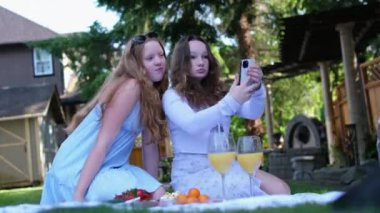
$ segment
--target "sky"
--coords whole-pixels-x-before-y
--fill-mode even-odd
[[[26,18],[32,21],[50,29],[58,33],[67,33],[88,31],[94,21],[98,21],[100,24],[108,29],[112,29],[112,26],[116,23],[118,18],[115,12],[105,10],[105,7],[96,7],[96,0],[0,0],[0,6],[1,6]]]

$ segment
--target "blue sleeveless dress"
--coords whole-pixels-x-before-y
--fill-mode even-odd
[[[161,186],[159,182],[144,170],[138,167],[129,164],[129,159],[136,137],[142,132],[142,126],[140,123],[140,104],[137,103],[124,122],[120,131],[105,157],[103,164],[95,177],[89,187],[85,199],[87,201],[105,201],[112,200],[114,196],[132,188],[139,188],[144,189],[149,192],[153,192]],[[76,186],[80,176],[81,170],[89,154],[96,142],[101,123],[101,109],[99,105],[96,105],[80,124],[61,145],[45,178],[41,200],[41,204],[53,204],[66,201],[72,201]]]

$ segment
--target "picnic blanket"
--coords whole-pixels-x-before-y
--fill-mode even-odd
[[[292,195],[276,195],[245,198],[236,199],[219,202],[202,204],[192,203],[194,204],[178,205],[176,204],[164,206],[157,206],[148,208],[153,212],[156,211],[179,211],[188,212],[212,210],[219,210],[223,211],[228,210],[254,210],[258,208],[292,207],[297,205],[309,203],[320,204],[328,204],[334,201],[341,196],[345,192],[335,191],[323,193],[324,194],[312,193],[300,193]],[[35,213],[43,210],[47,210],[55,208],[76,208],[81,207],[86,208],[104,205],[119,209],[133,209],[133,205],[129,205],[134,201],[128,201],[130,202],[112,204],[108,203],[86,202],[82,203],[76,202],[68,202],[59,204],[54,206],[31,204],[24,204],[12,206],[0,207],[0,213],[24,213],[22,212]]]

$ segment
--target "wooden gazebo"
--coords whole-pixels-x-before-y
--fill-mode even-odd
[[[345,80],[344,85],[347,104],[347,111],[348,117],[346,122],[354,125],[356,130],[358,149],[360,162],[364,162],[364,154],[369,135],[368,110],[362,110],[367,108],[368,100],[366,100],[366,95],[367,91],[359,73],[361,60],[361,56],[365,49],[373,40],[377,38],[380,31],[380,3],[377,2],[369,4],[331,10],[317,13],[291,17],[283,19],[281,37],[281,63],[276,64],[264,67],[263,69],[266,76],[270,76],[274,73],[282,73],[282,76],[273,77],[272,80],[293,76],[320,69],[323,88],[323,98],[324,96],[327,135],[329,148],[329,154],[330,164],[335,160],[330,149],[336,145],[333,133],[334,125],[333,105],[330,90],[328,70],[328,66],[333,63],[343,63]],[[269,127],[267,132],[272,132]],[[354,62],[357,56],[357,63]],[[373,78],[375,81],[380,79]]]

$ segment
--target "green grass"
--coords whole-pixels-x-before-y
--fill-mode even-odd
[[[13,205],[28,203],[29,204],[37,204],[39,203],[42,190],[42,187],[32,187],[28,188],[24,188],[5,190],[0,190],[0,206]],[[273,208],[259,209],[254,212],[262,213],[278,213],[303,212],[312,213],[314,212],[319,213],[330,212],[330,206],[328,205],[304,204],[306,205],[301,205],[290,208],[282,207],[284,208]],[[323,193],[334,190],[339,190],[338,188],[329,186],[321,186],[321,185],[309,182],[302,182],[290,181],[289,184],[292,190],[292,194],[306,192]],[[109,212],[148,212],[144,209],[138,210],[134,209],[133,211],[129,210],[120,210],[109,208],[111,207],[103,206],[102,207],[90,208],[55,209],[47,211],[46,212],[62,213],[67,212]],[[231,212],[245,212],[243,211],[228,211]]]
[[[42,187],[38,186],[40,187],[35,187],[21,188],[5,190],[0,190],[0,206],[13,205],[15,205],[25,203],[35,204],[39,203],[42,191]]]
[[[343,187],[342,186],[324,185],[310,181],[288,181],[288,183],[291,189],[291,193],[293,194],[300,193],[308,192],[319,193],[325,193],[331,191],[342,191],[343,189]]]

